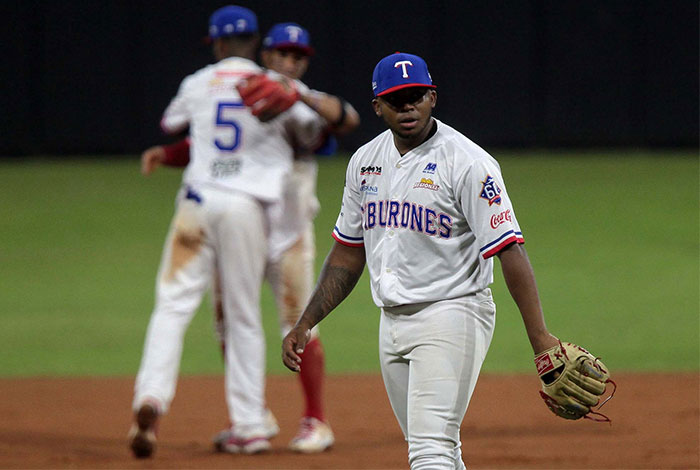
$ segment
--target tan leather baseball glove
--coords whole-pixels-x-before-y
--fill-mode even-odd
[[[559,417],[574,420],[582,418],[610,422],[609,418],[597,411],[614,395],[616,385],[610,378],[609,370],[604,364],[585,349],[572,343],[565,343],[560,341],[560,344],[537,355],[534,360],[542,386],[540,394],[549,409]],[[612,394],[600,404],[600,399],[604,395],[607,383],[612,383],[614,387]]]

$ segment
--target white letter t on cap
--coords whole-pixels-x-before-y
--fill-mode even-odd
[[[286,26],[285,31],[289,34],[290,38],[290,41],[294,42],[298,42],[299,35],[301,34],[301,28],[294,26]]]
[[[394,67],[397,68],[401,65],[403,73],[402,77],[404,78],[408,78],[409,76],[407,72],[406,65],[408,65],[413,66],[412,62],[407,60],[403,60],[405,61],[399,61],[394,64]]]

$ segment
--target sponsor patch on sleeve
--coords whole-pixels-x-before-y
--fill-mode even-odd
[[[502,224],[508,222],[512,222],[512,214],[510,209],[501,212],[497,214],[493,214],[490,219],[490,225],[492,229],[496,229]]]

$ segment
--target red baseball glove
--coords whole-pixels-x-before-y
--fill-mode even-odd
[[[236,87],[245,105],[250,108],[253,115],[259,118],[262,122],[266,122],[276,117],[291,107],[300,97],[299,91],[292,80],[282,77],[278,80],[270,78],[267,74],[262,73],[253,75],[238,83]]]

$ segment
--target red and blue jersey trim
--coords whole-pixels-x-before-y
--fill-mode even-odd
[[[364,246],[364,241],[363,237],[351,237],[340,232],[337,226],[335,226],[331,236],[338,242],[346,246],[355,247],[360,247]]]
[[[479,249],[483,258],[487,259],[493,256],[510,244],[515,243],[524,244],[524,239],[521,232],[518,232],[511,230],[501,235],[500,237]]]

